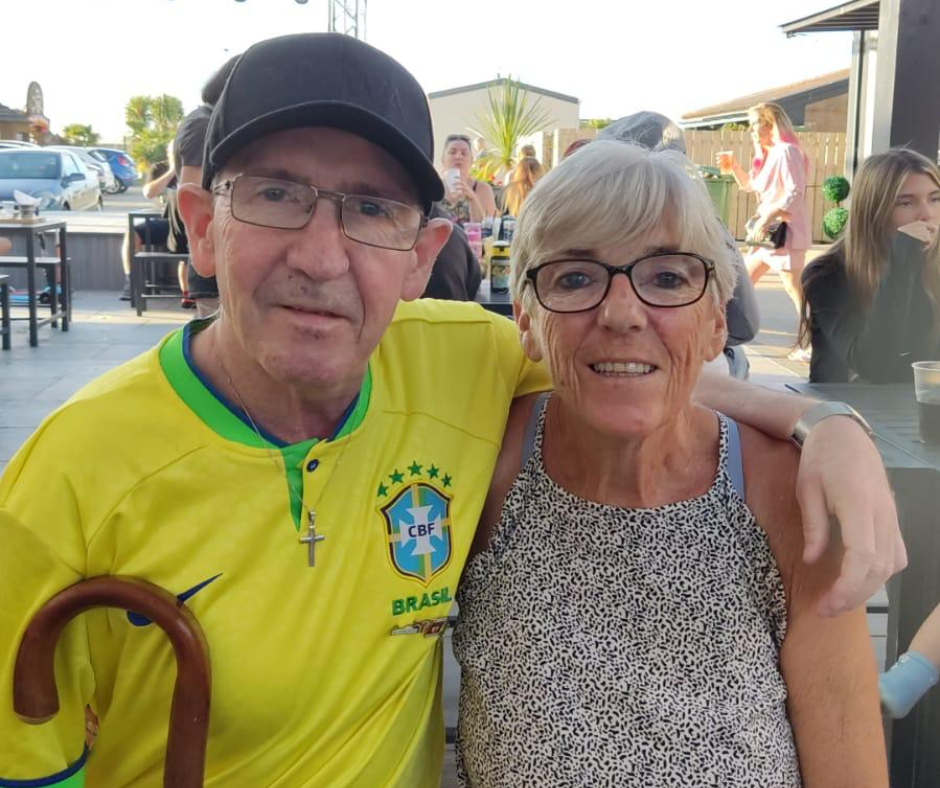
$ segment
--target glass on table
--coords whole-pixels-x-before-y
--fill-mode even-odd
[[[913,363],[915,390],[915,395],[917,400],[921,437],[925,444],[940,445],[940,361],[923,361]]]

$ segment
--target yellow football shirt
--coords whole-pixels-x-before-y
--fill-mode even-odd
[[[92,610],[67,625],[55,658],[61,710],[52,722],[30,727],[12,715],[11,678],[17,644],[30,617],[53,594],[82,578],[112,574],[139,576],[182,596],[205,630],[211,658],[212,688],[206,786],[364,786],[437,787],[443,748],[439,620],[448,612],[486,493],[512,397],[548,387],[544,371],[524,360],[513,324],[473,305],[425,301],[403,304],[370,361],[368,377],[342,428],[332,439],[271,448],[199,376],[187,359],[185,331],[173,332],[160,346],[96,380],[49,417],[16,455],[0,481],[0,786],[27,779],[60,786],[159,786],[176,668],[170,643],[156,626],[118,609]],[[298,503],[291,503],[291,483],[317,513],[317,530],[327,538],[316,547],[316,568],[309,567]],[[90,753],[84,752],[84,709],[87,703],[101,719],[98,737]]]

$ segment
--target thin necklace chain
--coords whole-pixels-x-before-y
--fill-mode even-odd
[[[264,437],[255,422],[245,402],[230,376],[220,355],[219,360],[220,367],[235,396],[239,406],[245,414],[253,430],[268,452],[271,459],[275,466],[279,467],[274,451],[274,445]],[[309,507],[305,503],[302,495],[293,484],[288,472],[287,481],[290,492],[294,495],[301,506],[308,513],[308,520],[316,516],[316,507],[322,499],[326,492],[350,442],[348,439],[335,462],[323,489],[314,505]]]

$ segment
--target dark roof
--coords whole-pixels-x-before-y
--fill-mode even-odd
[[[0,103],[0,121],[11,121],[28,122],[28,117],[24,112],[10,108]]]
[[[490,81],[433,92],[428,94],[429,99],[437,98],[489,88],[502,84],[503,79],[495,79]],[[522,89],[528,92],[537,94],[571,103],[579,104],[578,98],[533,86],[520,82],[519,84]]]
[[[779,102],[785,99],[815,92],[823,88],[837,87],[844,83],[847,90],[849,75],[848,68],[809,79],[750,94],[683,114],[680,120],[686,125],[709,121],[720,122],[733,121],[739,116],[746,117],[746,111],[750,107],[763,102]]]
[[[783,32],[790,36],[800,33],[867,30],[871,31],[879,29],[880,0],[853,0],[780,26]]]

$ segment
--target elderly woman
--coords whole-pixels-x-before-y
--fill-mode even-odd
[[[465,786],[551,785],[662,788],[713,786],[864,788],[887,785],[876,677],[863,610],[824,620],[813,608],[839,571],[834,558],[809,567],[800,560],[803,546],[795,489],[796,450],[695,404],[690,397],[702,364],[720,352],[725,340],[724,305],[734,286],[733,265],[705,191],[688,176],[677,153],[648,151],[620,142],[595,142],[554,169],[534,189],[521,212],[513,249],[513,288],[519,332],[527,356],[547,362],[555,393],[520,401],[512,414],[475,545],[457,596],[461,608],[453,645],[462,669],[457,763]]]

